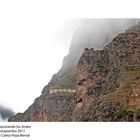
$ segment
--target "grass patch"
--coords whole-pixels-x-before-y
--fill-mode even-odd
[[[127,67],[124,73],[124,80],[117,89],[113,92],[106,95],[101,96],[100,100],[101,100],[102,103],[112,102],[113,103],[119,104],[121,106],[122,110],[129,110],[129,106],[128,104],[130,96],[134,88],[138,87],[138,86],[140,83],[140,67],[136,67],[132,66],[134,67]],[[126,115],[126,111],[125,111],[121,113],[120,116]]]
[[[117,121],[124,118],[133,118],[133,112],[131,111],[124,110],[122,111],[117,115],[116,120]]]

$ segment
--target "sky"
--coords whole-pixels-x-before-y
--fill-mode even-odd
[[[20,2],[17,7],[13,1],[8,3],[4,2],[0,6],[0,104],[6,106],[10,108],[16,112],[22,112],[26,110],[34,101],[34,99],[40,95],[43,88],[48,83],[54,73],[55,73],[59,70],[62,64],[63,57],[68,53],[71,40],[73,34],[76,28],[81,24],[81,20],[70,20],[62,18],[56,16],[52,17],[48,16],[48,13],[45,8],[41,6],[36,3],[27,3],[30,5],[26,5],[26,3]]]

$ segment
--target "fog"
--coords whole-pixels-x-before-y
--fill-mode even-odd
[[[6,121],[7,121],[10,116],[14,115],[14,112],[10,109],[6,107],[0,105],[0,122],[3,121],[1,122]]]
[[[116,35],[123,32],[130,27],[138,23],[139,19],[83,19],[82,22],[81,27],[80,25],[76,31],[75,29],[75,35],[73,37],[73,41],[71,47],[71,51],[72,49],[74,53],[76,51],[74,50],[79,50],[81,47],[76,44],[81,44],[85,42],[90,46],[86,46],[89,47],[94,47],[96,49],[102,49],[104,48],[104,44],[100,44],[100,42],[107,41],[107,43],[111,41]],[[100,46],[101,45],[103,46]]]
[[[71,65],[72,67],[76,65],[79,59],[79,58],[83,52],[84,48],[94,48],[95,50],[99,50],[104,48],[106,44],[107,44],[118,34],[123,32],[130,27],[138,23],[139,19],[82,19],[80,20],[78,19],[81,23],[75,30],[73,35],[68,56],[67,55],[63,61],[64,64],[62,68],[63,70],[68,69],[70,69]],[[72,21],[78,22],[76,20],[76,19]]]

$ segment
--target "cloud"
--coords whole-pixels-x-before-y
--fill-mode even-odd
[[[7,121],[10,116],[14,115],[14,112],[10,109],[1,105],[0,106],[0,121]]]

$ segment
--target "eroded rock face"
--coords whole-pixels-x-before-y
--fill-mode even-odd
[[[77,99],[77,104],[75,114],[73,117],[73,121],[84,121],[82,120],[89,121],[131,121],[136,120],[136,113],[140,114],[138,110],[140,110],[139,100],[140,89],[139,84],[140,86],[140,30],[137,30],[140,28],[139,23],[138,25],[130,28],[124,33],[120,34],[114,38],[112,42],[107,45],[102,51],[95,51],[92,55],[89,53],[83,53],[79,61],[77,69]],[[81,103],[81,106],[79,107],[78,103]],[[74,118],[77,114],[77,119]]]
[[[24,121],[22,122],[29,121],[37,122],[44,121],[62,121],[64,117],[65,114],[69,108],[69,107],[71,104],[75,99],[75,93],[73,94],[62,94],[58,93],[60,94],[48,95],[46,96],[42,95],[36,99],[34,103],[23,113],[20,113],[15,116],[10,118],[9,121]],[[69,118],[70,120],[70,117]]]
[[[84,96],[88,93],[88,95],[94,94],[95,95],[101,95],[99,94],[103,93],[107,92],[107,88],[106,90],[107,85],[106,84],[108,83],[105,83],[106,77],[108,70],[108,58],[107,54],[103,51],[94,51],[94,53],[89,54],[85,53],[82,55],[79,61],[77,68],[77,102],[78,102],[85,97]],[[102,87],[104,88],[101,88]]]

